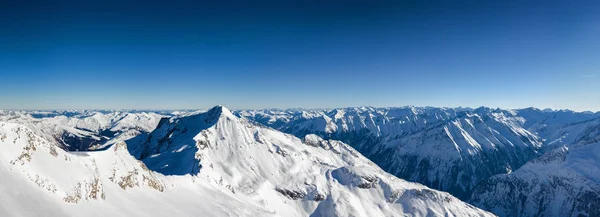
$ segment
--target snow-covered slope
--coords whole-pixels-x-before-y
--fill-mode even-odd
[[[521,127],[525,120],[511,111],[485,108],[472,109],[464,108],[442,108],[424,107],[382,108],[362,107],[327,110],[245,110],[235,112],[239,116],[247,117],[268,126],[299,136],[310,134],[316,134],[326,138],[340,140],[351,145],[386,171],[401,178],[422,183],[430,187],[450,192],[456,196],[463,198],[468,197],[472,188],[480,181],[493,175],[506,173],[518,168],[529,160],[539,156],[542,139]]]
[[[532,161],[510,174],[494,176],[480,183],[473,191],[471,201],[478,206],[491,211],[501,216],[600,216],[600,164],[600,118],[571,125],[560,130],[562,132],[568,132],[561,138],[552,142],[562,145],[562,147],[552,150],[541,157]]]
[[[341,142],[324,140],[315,135],[307,135],[302,139],[271,129],[258,126],[235,116],[225,108],[218,106],[205,113],[174,117],[167,122],[163,122],[144,140],[133,140],[130,144],[133,155],[138,156],[150,168],[165,174],[198,174],[239,194],[244,194],[253,198],[261,198],[261,204],[284,216],[350,216],[395,216],[403,213],[421,215],[471,215],[472,207],[447,194],[428,189],[423,186],[398,179],[384,172],[375,165],[348,146]]]
[[[525,120],[523,127],[534,134],[544,139],[544,150],[548,151],[561,146],[561,141],[565,139],[565,137],[572,137],[578,135],[580,130],[573,127],[573,126],[577,126],[578,128],[582,128],[582,123],[588,122],[598,118],[600,118],[600,112],[593,113],[591,112],[575,112],[568,110],[542,110],[534,108],[527,108],[514,111],[517,115]],[[573,141],[570,141],[566,144],[573,143]]]
[[[110,111],[82,111],[49,111],[45,112],[33,111],[28,112],[20,111],[0,111],[0,121],[23,124],[48,140],[54,140],[60,144],[63,149],[71,151],[80,151],[100,149],[105,148],[117,141],[125,140],[136,136],[139,134],[152,131],[156,126],[160,120],[166,116],[151,112],[132,112]]]
[[[462,198],[469,198],[473,204],[502,216],[600,216],[600,176],[600,113],[529,108],[514,110],[507,110],[480,108],[476,109],[419,108],[412,107],[398,108],[375,108],[363,107],[328,110],[253,110],[237,111],[237,115],[247,117],[271,127],[300,136],[310,133],[318,134],[326,138],[340,139],[350,144],[385,170],[402,178],[422,183],[434,188],[446,190]]]
[[[163,216],[167,215],[188,216],[433,216],[489,216],[490,214],[465,203],[446,193],[433,190],[419,184],[404,181],[386,173],[370,161],[342,142],[322,139],[315,135],[307,135],[301,139],[269,128],[261,127],[233,115],[225,108],[218,106],[205,113],[186,113],[158,121],[156,129],[136,133],[132,136],[112,138],[112,146],[99,151],[67,152],[59,148],[60,144],[46,131],[10,120],[0,123],[0,176],[9,178],[0,179],[0,215],[54,216]],[[31,209],[31,202],[42,205]]]
[[[129,154],[124,143],[120,142],[106,150],[94,152],[66,152],[57,147],[57,143],[45,139],[24,125],[0,122],[0,193],[0,216],[165,216],[169,215],[184,216],[193,216],[200,212],[205,216],[268,216],[272,213],[255,205],[239,200],[235,195],[222,190],[217,186],[204,182],[199,182],[191,176],[170,177],[148,170],[144,165]]]

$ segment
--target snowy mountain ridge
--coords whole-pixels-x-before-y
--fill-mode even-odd
[[[506,173],[516,169],[529,160],[539,156],[538,152],[543,142],[541,138],[523,128],[524,118],[515,115],[515,111],[481,107],[476,109],[462,108],[409,107],[395,108],[384,108],[362,107],[329,110],[285,111],[246,110],[237,112],[238,116],[243,116],[279,130],[299,136],[310,134],[316,134],[326,138],[340,140],[349,144],[387,171],[402,178],[422,183],[434,188],[450,192],[457,196],[465,198],[469,196],[469,192],[478,182],[495,174]]]
[[[502,216],[597,216],[600,208],[591,204],[599,200],[596,175],[600,162],[594,155],[582,153],[600,153],[594,148],[600,140],[598,130],[600,113],[529,108],[510,110],[484,108],[468,109],[402,107],[404,108],[353,108],[313,111],[311,115],[301,114],[299,110],[270,112],[251,110],[238,112],[238,116],[244,116],[280,130],[300,136],[309,133],[314,133],[327,138],[339,139],[350,144],[385,170],[399,177],[425,184],[434,188],[448,191],[480,207]]]
[[[39,112],[9,111],[0,111],[0,121],[22,124],[35,131],[46,139],[55,141],[61,144],[61,148],[72,151],[99,149],[105,148],[109,145],[119,140],[125,140],[142,132],[151,132],[163,116],[159,114],[151,112],[141,112],[131,113],[116,111],[118,112],[88,111],[70,111],[66,114],[63,112],[45,112],[43,116],[39,116]]]
[[[600,198],[600,117],[591,120],[570,124],[555,134],[558,138],[550,141],[551,146],[561,146],[548,152],[544,155],[529,162],[511,174],[498,175],[485,180],[474,189],[470,201],[478,206],[494,212],[501,216],[600,216],[600,207],[597,202]]]
[[[156,121],[156,126],[151,129],[138,125],[126,125],[130,119],[108,119],[111,124],[96,124],[95,120],[79,126],[79,121],[62,122],[54,117],[37,119],[15,115],[0,122],[0,149],[3,156],[0,166],[2,176],[11,178],[0,180],[0,188],[7,193],[0,196],[3,202],[12,199],[13,203],[1,203],[0,212],[7,215],[45,216],[109,215],[126,216],[178,214],[184,216],[192,216],[200,213],[210,216],[436,216],[492,216],[488,213],[463,202],[446,193],[433,190],[419,184],[404,181],[384,172],[349,146],[338,141],[322,139],[315,135],[307,135],[302,139],[251,123],[243,118],[236,117],[226,108],[218,106],[208,111],[182,114],[169,117],[149,115],[153,117],[140,121]],[[95,136],[107,129],[112,132],[104,143],[99,143],[102,148],[70,153],[55,136],[55,128],[71,132],[86,131]],[[25,201],[35,200],[45,205],[36,209],[27,209]],[[52,126],[50,131],[39,126]],[[19,191],[9,190],[6,185]]]
[[[337,109],[271,109],[231,111],[221,105],[207,111],[175,111],[161,112],[139,111],[0,111],[0,122],[17,125],[57,148],[53,151],[35,146],[37,150],[74,156],[85,165],[93,165],[88,158],[113,159],[100,153],[108,153],[116,147],[127,147],[126,155],[119,154],[127,165],[143,165],[164,188],[161,192],[146,185],[142,167],[123,169],[122,178],[130,171],[138,171],[138,183],[141,194],[122,193],[119,185],[99,174],[111,174],[112,169],[96,166],[100,172],[82,176],[65,184],[53,183],[58,186],[51,206],[61,207],[65,196],[80,183],[82,189],[88,189],[97,177],[106,197],[122,197],[126,200],[148,194],[156,194],[157,200],[150,203],[169,203],[160,198],[185,197],[204,197],[195,193],[185,196],[170,192],[211,192],[221,198],[235,198],[240,209],[225,210],[223,205],[209,204],[199,209],[205,212],[214,209],[225,215],[326,216],[344,216],[357,213],[361,216],[393,216],[399,213],[421,216],[465,213],[474,214],[472,207],[453,197],[447,205],[448,194],[429,193],[428,188],[397,179],[379,168],[396,176],[449,192],[480,207],[502,216],[593,216],[600,208],[590,205],[598,196],[596,171],[600,162],[593,154],[599,140],[600,113],[563,110],[518,109],[409,107],[395,108],[362,107]],[[92,190],[80,190],[78,207],[87,207],[88,201],[101,201],[104,207],[118,206],[107,199],[86,199]],[[28,151],[16,151],[8,158],[8,168],[14,168],[19,157],[26,164]],[[35,176],[28,175],[24,179],[40,190],[46,188],[38,186]],[[411,208],[413,203],[424,204],[428,205]],[[106,191],[113,184],[118,191]],[[182,208],[181,214],[185,216],[189,210]],[[155,208],[158,214],[168,209]],[[39,177],[53,177],[52,172]],[[87,166],[86,170],[93,171],[95,167]]]

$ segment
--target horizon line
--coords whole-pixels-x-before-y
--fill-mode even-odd
[[[396,106],[368,106],[362,105],[364,106],[331,107],[316,107],[312,108],[304,107],[298,107],[278,108],[274,107],[256,108],[236,108],[230,109],[235,111],[254,110],[292,110],[296,109],[313,110],[332,110],[337,109],[360,108],[388,109],[399,108],[433,108],[456,109],[469,109],[473,110],[481,108],[498,109],[508,111],[512,110],[537,109],[543,111],[547,110],[556,111],[570,111],[580,113],[592,112],[593,113],[599,113],[600,110],[592,111],[594,110],[585,110],[577,111],[572,109],[562,108],[542,108],[533,106],[518,108],[510,108],[510,109],[498,107],[482,106],[475,107],[467,106],[458,106],[454,107],[450,106],[416,106],[412,105]],[[162,109],[138,108],[139,109],[123,108],[72,108],[68,109],[60,108],[36,109],[12,109],[0,108],[0,111],[22,111],[33,112],[38,111],[42,112],[61,111],[194,111],[209,110],[217,106],[222,106],[229,109],[228,107],[220,104],[206,108],[184,108]]]

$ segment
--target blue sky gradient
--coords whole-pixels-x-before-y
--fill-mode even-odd
[[[207,108],[220,103],[231,108],[262,108],[376,106],[483,106],[507,108],[537,107],[544,108],[566,108],[576,110],[600,110],[600,12],[600,1],[460,1],[391,2],[385,1],[310,1],[238,2],[234,1],[161,3],[136,1],[80,2],[59,1],[54,3],[14,2],[0,7],[0,109],[164,109]]]

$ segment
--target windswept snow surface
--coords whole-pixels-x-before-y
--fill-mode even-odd
[[[145,121],[125,120],[131,113],[117,119],[95,117],[98,121],[58,121],[63,117],[35,117],[30,114],[4,114],[0,127],[0,195],[0,216],[243,216],[493,216],[446,193],[430,189],[424,186],[399,179],[387,173],[344,143],[333,140],[326,140],[316,135],[305,135],[302,139],[269,128],[258,126],[242,118],[235,117],[227,108],[218,106],[206,112],[178,113],[169,118],[153,113],[140,115]],[[46,127],[57,127],[70,133],[85,131],[96,137],[101,132],[108,130],[116,133],[107,136],[96,151],[90,151],[68,152],[70,146],[54,136],[57,130]],[[68,119],[82,119],[94,117],[94,115],[83,118],[64,115]]]

